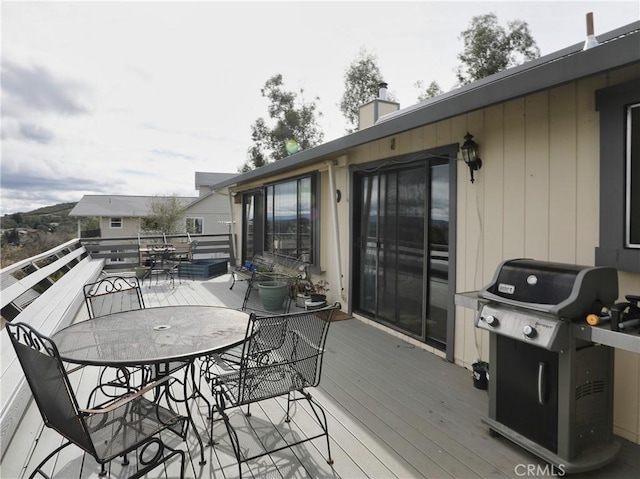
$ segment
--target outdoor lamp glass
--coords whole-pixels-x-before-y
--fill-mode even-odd
[[[471,179],[471,183],[474,183],[474,172],[480,169],[482,165],[482,161],[478,156],[478,147],[477,143],[473,140],[473,136],[468,131],[465,137],[465,141],[461,147],[461,151],[464,162],[466,163],[470,170]]]

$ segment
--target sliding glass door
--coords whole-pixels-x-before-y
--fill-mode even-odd
[[[446,343],[448,272],[449,164],[440,160],[433,162],[423,161],[405,166],[384,168],[355,174],[355,184],[358,202],[356,208],[358,249],[355,253],[356,287],[357,294],[355,309],[365,315],[421,340],[432,342],[443,348]]]

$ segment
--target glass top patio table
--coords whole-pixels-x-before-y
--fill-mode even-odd
[[[244,340],[249,319],[248,313],[229,308],[212,306],[166,306],[111,314],[73,324],[55,333],[52,338],[57,345],[61,358],[65,361],[77,364],[105,366],[132,366],[165,363],[176,360],[190,360],[197,357],[222,351],[239,344]]]

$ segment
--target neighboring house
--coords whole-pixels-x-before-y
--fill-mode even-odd
[[[81,224],[82,218],[91,217],[97,217],[99,221],[100,236],[104,238],[127,237],[134,237],[143,232],[141,226],[142,220],[148,216],[149,205],[156,197],[150,196],[106,195],[84,195],[74,208],[70,211],[69,216],[78,217],[78,235],[81,236]],[[178,197],[178,200],[186,207],[198,199],[194,197]]]
[[[149,215],[149,207],[157,197],[151,196],[104,195],[84,195],[68,215],[78,217],[78,235],[81,236],[81,224],[82,218],[91,217],[97,217],[100,223],[101,237],[105,238],[124,237],[134,237],[144,232],[142,228],[142,220]],[[226,180],[234,176],[233,174],[219,173],[195,173],[195,185],[200,197],[178,197],[178,201],[185,207],[183,231],[192,234],[220,234],[229,232],[230,216],[230,209],[229,196],[216,193],[209,187],[214,183]]]
[[[583,51],[583,42],[417,104],[367,121],[359,131],[219,183],[214,188],[233,197],[234,231],[239,241],[239,262],[258,253],[280,259],[301,258],[311,263],[313,277],[330,281],[329,300],[341,300],[344,309],[389,329],[447,359],[466,366],[488,355],[488,335],[474,327],[474,311],[454,305],[455,293],[478,290],[488,284],[501,261],[521,257],[576,264],[615,266],[619,271],[619,297],[640,292],[640,22],[598,36],[599,46]],[[614,433],[640,443],[640,354],[616,349]],[[470,171],[458,152],[468,131],[478,143],[482,166],[470,183]],[[368,112],[388,111],[389,103],[381,97],[379,107],[368,105]]]

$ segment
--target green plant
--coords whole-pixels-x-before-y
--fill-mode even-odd
[[[329,290],[330,292],[329,286],[328,288],[329,284],[325,279],[322,279],[315,283],[312,283],[313,287],[313,292],[321,294],[326,294]]]
[[[489,368],[489,363],[485,361],[479,360],[477,360],[471,365],[475,368],[479,370],[488,370]]]

